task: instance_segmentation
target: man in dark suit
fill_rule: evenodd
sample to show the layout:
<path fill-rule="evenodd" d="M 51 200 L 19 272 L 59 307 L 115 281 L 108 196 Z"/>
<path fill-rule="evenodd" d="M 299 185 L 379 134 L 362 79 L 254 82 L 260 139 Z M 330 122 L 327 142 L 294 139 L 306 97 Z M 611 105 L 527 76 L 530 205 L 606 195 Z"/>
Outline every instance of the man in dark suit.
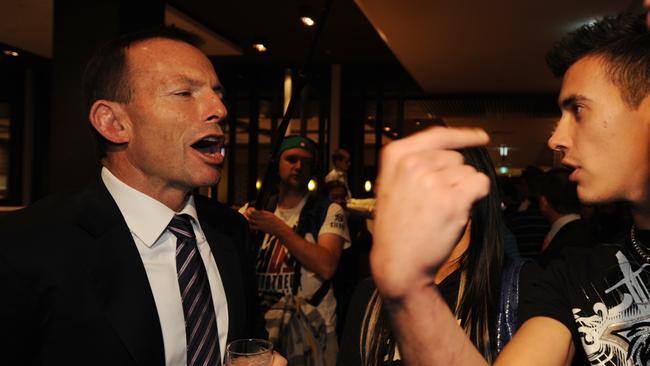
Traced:
<path fill-rule="evenodd" d="M 250 316 L 255 313 L 253 270 L 248 255 L 247 223 L 243 217 L 229 208 L 192 194 L 194 188 L 215 185 L 220 178 L 223 159 L 223 132 L 219 124 L 226 116 L 221 86 L 211 63 L 197 47 L 197 37 L 173 27 L 123 36 L 100 48 L 91 60 L 84 76 L 84 91 L 89 119 L 99 142 L 102 167 L 101 178 L 81 193 L 63 197 L 50 197 L 6 218 L 0 226 L 0 351 L 3 364 L 130 365 L 220 365 L 227 341 L 253 336 Z"/>
<path fill-rule="evenodd" d="M 577 184 L 569 180 L 570 170 L 562 168 L 554 168 L 545 173 L 542 178 L 541 193 L 539 200 L 540 212 L 548 221 L 551 226 L 544 239 L 538 262 L 545 267 L 552 259 L 559 258 L 564 247 L 590 247 L 594 245 L 595 241 L 586 223 L 580 216 L 581 205 L 577 195 Z"/>

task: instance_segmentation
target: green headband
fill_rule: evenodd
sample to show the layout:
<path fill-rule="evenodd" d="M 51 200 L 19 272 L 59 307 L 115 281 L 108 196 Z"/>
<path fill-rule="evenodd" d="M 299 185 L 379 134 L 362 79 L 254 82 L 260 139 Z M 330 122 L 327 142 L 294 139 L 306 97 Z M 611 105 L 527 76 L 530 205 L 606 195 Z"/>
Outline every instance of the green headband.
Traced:
<path fill-rule="evenodd" d="M 305 137 L 296 135 L 292 135 L 284 138 L 280 148 L 280 154 L 286 150 L 294 148 L 299 148 L 309 152 L 315 157 L 317 152 L 316 144 L 311 140 Z"/>

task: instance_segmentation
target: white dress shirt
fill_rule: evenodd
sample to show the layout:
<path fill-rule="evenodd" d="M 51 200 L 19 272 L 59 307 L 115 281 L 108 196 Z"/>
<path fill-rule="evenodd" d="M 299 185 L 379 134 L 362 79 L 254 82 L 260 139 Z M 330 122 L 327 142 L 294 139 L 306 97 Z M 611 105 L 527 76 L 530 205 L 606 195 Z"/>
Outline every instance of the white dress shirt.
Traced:
<path fill-rule="evenodd" d="M 177 239 L 166 227 L 175 214 L 186 214 L 192 217 L 192 223 L 200 255 L 205 266 L 211 290 L 218 325 L 220 353 L 223 359 L 228 331 L 228 311 L 225 293 L 218 269 L 209 245 L 199 224 L 193 196 L 189 198 L 184 208 L 179 212 L 175 212 L 162 203 L 122 182 L 104 167 L 101 173 L 102 180 L 119 208 L 132 235 L 143 262 L 155 302 L 160 321 L 166 362 L 167 366 L 187 365 L 185 321 L 177 275 L 175 251 Z"/>
<path fill-rule="evenodd" d="M 554 222 L 552 224 L 549 231 L 545 237 L 542 250 L 545 250 L 559 230 L 567 224 L 576 220 L 582 219 L 579 214 L 566 214 L 558 219 Z"/>

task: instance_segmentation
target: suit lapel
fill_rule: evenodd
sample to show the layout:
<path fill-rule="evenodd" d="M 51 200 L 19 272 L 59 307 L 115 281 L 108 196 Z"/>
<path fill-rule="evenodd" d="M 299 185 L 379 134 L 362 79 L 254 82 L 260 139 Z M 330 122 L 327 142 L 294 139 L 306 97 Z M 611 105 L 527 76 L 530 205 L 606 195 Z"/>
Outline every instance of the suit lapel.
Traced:
<path fill-rule="evenodd" d="M 216 263 L 226 296 L 228 307 L 229 324 L 228 329 L 228 340 L 244 337 L 245 333 L 245 313 L 244 286 L 241 275 L 241 262 L 235 244 L 231 238 L 224 233 L 211 222 L 221 226 L 228 224 L 222 222 L 222 218 L 215 212 L 208 212 L 202 203 L 197 202 L 197 212 L 201 227 L 205 235 Z"/>
<path fill-rule="evenodd" d="M 138 364 L 143 365 L 165 365 L 165 359 L 161 328 L 154 299 L 142 261 L 131 234 L 117 206 L 103 184 L 100 182 L 88 190 L 82 198 L 78 221 L 80 225 L 94 240 L 88 262 L 91 285 L 100 306 L 114 329 Z"/>

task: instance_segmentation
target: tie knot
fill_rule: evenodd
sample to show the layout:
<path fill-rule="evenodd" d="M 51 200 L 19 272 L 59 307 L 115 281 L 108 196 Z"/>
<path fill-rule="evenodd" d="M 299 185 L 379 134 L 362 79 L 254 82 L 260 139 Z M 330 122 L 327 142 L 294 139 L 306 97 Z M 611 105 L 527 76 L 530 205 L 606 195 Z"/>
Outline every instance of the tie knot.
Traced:
<path fill-rule="evenodd" d="M 191 223 L 191 217 L 185 213 L 181 215 L 175 215 L 170 222 L 167 227 L 177 238 L 194 238 L 194 234 L 193 229 Z"/>

